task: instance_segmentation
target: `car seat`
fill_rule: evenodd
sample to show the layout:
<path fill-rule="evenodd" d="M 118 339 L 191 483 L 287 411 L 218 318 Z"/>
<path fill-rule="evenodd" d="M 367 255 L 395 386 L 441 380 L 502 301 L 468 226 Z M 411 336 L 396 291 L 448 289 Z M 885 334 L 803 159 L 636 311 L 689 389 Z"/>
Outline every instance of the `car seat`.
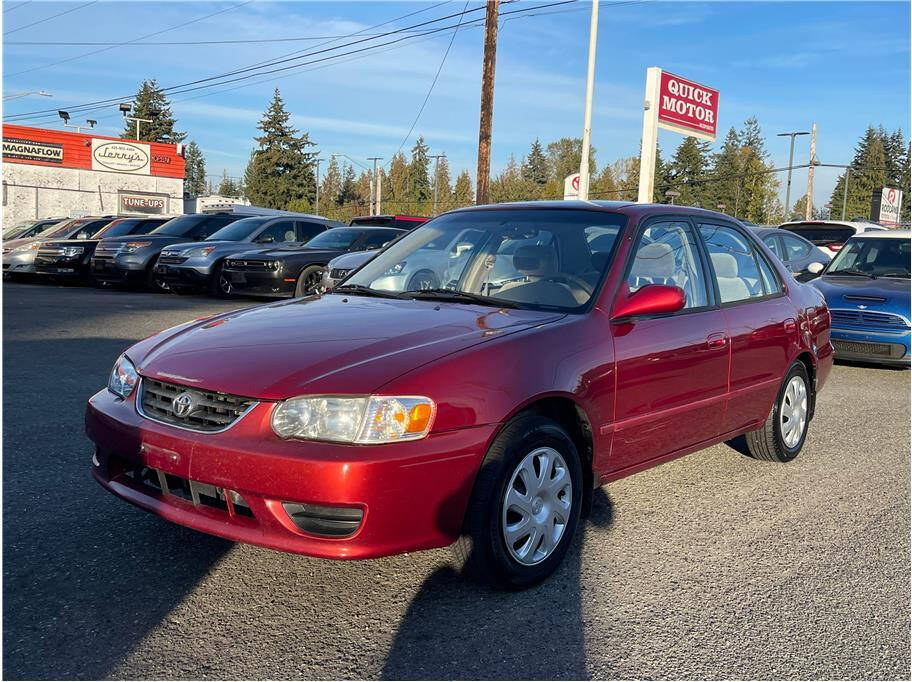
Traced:
<path fill-rule="evenodd" d="M 673 248 L 668 244 L 659 242 L 655 242 L 639 247 L 628 280 L 629 285 L 633 291 L 650 284 L 655 284 L 679 286 L 675 278 L 676 267 Z"/>
<path fill-rule="evenodd" d="M 717 278 L 722 302 L 729 302 L 749 298 L 751 294 L 750 286 L 744 278 L 740 277 L 737 260 L 732 254 L 720 252 L 712 252 L 710 255 Z"/>
<path fill-rule="evenodd" d="M 545 281 L 546 277 L 559 277 L 557 253 L 551 245 L 532 245 L 520 246 L 512 256 L 514 270 L 525 277 L 524 281 L 508 282 L 497 292 L 498 296 L 519 302 L 524 302 L 571 307 L 587 302 L 589 294 L 563 283 L 557 282 Z M 510 295 L 504 296 L 508 291 Z"/>

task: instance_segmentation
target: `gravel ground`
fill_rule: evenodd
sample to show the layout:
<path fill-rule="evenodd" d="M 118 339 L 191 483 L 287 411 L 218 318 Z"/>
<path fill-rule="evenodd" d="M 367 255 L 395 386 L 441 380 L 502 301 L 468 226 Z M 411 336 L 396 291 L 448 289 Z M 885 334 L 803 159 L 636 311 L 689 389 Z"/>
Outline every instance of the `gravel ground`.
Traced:
<path fill-rule="evenodd" d="M 96 485 L 90 477 L 90 446 L 82 431 L 85 399 L 103 385 L 116 355 L 135 340 L 188 319 L 248 304 L 213 299 L 4 283 L 3 552 L 3 673 L 5 678 L 535 678 L 910 678 L 909 452 L 910 372 L 838 364 L 823 392 L 803 455 L 788 465 L 756 462 L 725 446 L 717 446 L 607 486 L 599 493 L 593 517 L 559 573 L 537 588 L 518 594 L 494 593 L 464 582 L 453 570 L 448 549 L 362 562 L 330 562 L 237 545 L 175 526 L 119 501 Z"/>

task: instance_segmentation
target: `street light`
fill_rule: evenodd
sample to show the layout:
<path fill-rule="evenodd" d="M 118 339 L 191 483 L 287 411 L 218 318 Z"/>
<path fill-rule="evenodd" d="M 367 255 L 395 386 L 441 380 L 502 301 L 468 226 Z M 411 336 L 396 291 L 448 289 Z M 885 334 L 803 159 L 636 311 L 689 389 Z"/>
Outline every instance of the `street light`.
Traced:
<path fill-rule="evenodd" d="M 672 190 L 668 190 L 663 194 L 671 199 L 671 205 L 674 205 L 674 201 L 676 197 L 680 197 L 682 193 Z"/>
<path fill-rule="evenodd" d="M 118 108 L 122 113 L 125 119 L 136 123 L 136 133 L 135 138 L 138 142 L 140 138 L 140 122 L 152 123 L 154 119 L 161 114 L 160 110 L 154 108 L 150 109 L 148 115 L 151 117 L 147 119 L 129 116 L 132 106 L 128 103 L 120 103 Z"/>
<path fill-rule="evenodd" d="M 5 101 L 21 98 L 34 95 L 36 96 L 49 97 L 53 97 L 53 95 L 43 90 L 39 91 L 31 91 L 15 93 L 12 93 L 8 95 L 4 95 L 2 99 Z"/>
<path fill-rule="evenodd" d="M 810 135 L 810 131 L 796 131 L 794 132 L 790 132 L 777 134 L 777 136 L 783 137 L 788 136 L 790 137 L 790 154 L 788 168 L 787 190 L 785 206 L 787 216 L 789 216 L 791 212 L 790 197 L 792 178 L 792 169 L 794 150 L 795 136 Z"/>

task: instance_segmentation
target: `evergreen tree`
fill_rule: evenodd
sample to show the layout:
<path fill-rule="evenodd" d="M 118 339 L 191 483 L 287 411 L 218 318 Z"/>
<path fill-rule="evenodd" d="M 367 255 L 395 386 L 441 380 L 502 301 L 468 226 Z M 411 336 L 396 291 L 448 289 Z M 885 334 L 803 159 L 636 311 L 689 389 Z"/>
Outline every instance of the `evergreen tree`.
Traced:
<path fill-rule="evenodd" d="M 325 216 L 334 219 L 340 219 L 338 209 L 339 204 L 338 199 L 341 193 L 342 179 L 337 158 L 333 155 L 328 162 L 326 171 L 324 174 L 320 188 L 321 206 Z"/>
<path fill-rule="evenodd" d="M 910 157 L 912 157 L 912 145 L 906 147 L 904 154 L 900 172 L 900 181 L 898 187 L 903 192 L 901 210 L 901 222 L 906 223 L 910 222 L 910 213 L 912 213 L 912 187 L 910 187 Z"/>
<path fill-rule="evenodd" d="M 223 171 L 223 175 L 218 188 L 217 192 L 220 196 L 229 197 L 240 197 L 241 194 L 240 189 L 240 185 L 227 175 L 227 171 Z"/>
<path fill-rule="evenodd" d="M 593 179 L 590 184 L 590 197 L 593 198 L 607 200 L 615 200 L 619 197 L 618 190 L 618 186 L 615 179 L 612 167 L 606 165 Z"/>
<path fill-rule="evenodd" d="M 145 122 L 140 122 L 140 130 L 139 140 L 149 142 L 157 142 L 175 144 L 182 142 L 186 138 L 186 133 L 175 131 L 176 122 L 171 112 L 170 103 L 165 94 L 158 85 L 156 79 L 150 79 L 143 82 L 133 101 L 130 116 L 134 118 L 151 120 L 151 123 Z M 136 121 L 125 120 L 124 131 L 120 138 L 136 140 Z"/>
<path fill-rule="evenodd" d="M 887 136 L 884 130 L 883 144 L 884 143 L 887 170 L 886 172 L 888 186 L 900 188 L 902 171 L 906 158 L 906 154 L 907 144 L 902 129 L 898 129 L 888 136 Z"/>
<path fill-rule="evenodd" d="M 453 196 L 453 200 L 454 208 L 458 208 L 467 206 L 474 205 L 475 201 L 475 196 L 470 175 L 467 170 L 463 170 L 457 178 L 454 189 Z"/>
<path fill-rule="evenodd" d="M 522 166 L 522 174 L 524 179 L 541 187 L 548 181 L 549 177 L 548 161 L 538 138 L 536 138 L 532 144 L 528 156 L 526 157 Z"/>
<path fill-rule="evenodd" d="M 868 127 L 856 147 L 851 167 L 839 176 L 830 199 L 833 218 L 843 219 L 843 206 L 845 197 L 845 219 L 869 216 L 872 196 L 875 189 L 885 186 L 887 180 L 886 151 L 884 147 L 884 136 L 872 126 Z M 844 194 L 847 173 L 848 175 L 848 193 Z"/>
<path fill-rule="evenodd" d="M 336 199 L 336 204 L 341 207 L 354 203 L 358 197 L 356 189 L 356 174 L 353 165 L 346 164 L 343 170 L 341 187 Z"/>
<path fill-rule="evenodd" d="M 406 161 L 404 154 L 400 152 L 392 158 L 388 175 L 383 178 L 381 189 L 383 193 L 381 208 L 387 213 L 409 213 L 409 165 Z"/>
<path fill-rule="evenodd" d="M 579 172 L 582 150 L 582 138 L 561 138 L 555 142 L 549 143 L 547 147 L 547 159 L 549 170 L 549 178 L 559 182 L 562 194 L 564 179 L 570 174 Z M 596 149 L 590 146 L 589 163 L 591 177 L 597 175 L 597 168 L 595 162 Z"/>
<path fill-rule="evenodd" d="M 420 205 L 425 204 L 432 196 L 429 174 L 430 161 L 428 156 L 429 148 L 420 135 L 411 151 L 411 159 L 408 165 L 407 175 L 408 179 L 408 200 L 420 210 Z"/>
<path fill-rule="evenodd" d="M 255 138 L 258 144 L 245 173 L 247 196 L 253 204 L 265 207 L 283 209 L 296 200 L 305 199 L 310 203 L 314 200 L 316 187 L 313 163 L 316 154 L 308 149 L 314 146 L 306 132 L 300 134 L 289 122 L 289 115 L 285 108 L 280 92 L 276 88 L 273 98 L 257 127 L 263 134 Z"/>
<path fill-rule="evenodd" d="M 722 210 L 734 216 L 740 207 L 741 191 L 742 156 L 740 151 L 741 145 L 736 131 L 733 126 L 728 132 L 722 144 L 721 150 L 712 157 L 712 167 L 706 182 L 704 192 L 704 206 L 713 210 Z M 720 209 L 719 205 L 723 204 L 724 208 Z"/>
<path fill-rule="evenodd" d="M 184 153 L 185 167 L 184 192 L 187 196 L 197 197 L 206 193 L 206 182 L 205 161 L 201 151 L 195 141 L 191 141 L 187 146 Z"/>
<path fill-rule="evenodd" d="M 675 203 L 688 206 L 705 207 L 704 202 L 706 170 L 710 162 L 709 155 L 710 151 L 708 143 L 698 141 L 697 138 L 688 136 L 681 142 L 668 166 L 667 174 L 673 190 L 680 192 L 680 196 L 676 198 Z"/>
<path fill-rule="evenodd" d="M 523 177 L 522 170 L 515 158 L 511 155 L 505 168 L 491 182 L 490 190 L 491 202 L 495 203 L 525 200 L 530 198 L 530 194 L 533 190 L 533 183 Z"/>
<path fill-rule="evenodd" d="M 446 157 L 439 158 L 434 177 L 434 185 L 436 186 L 437 204 L 437 213 L 441 213 L 453 209 L 453 192 L 448 162 Z"/>
<path fill-rule="evenodd" d="M 740 184 L 741 194 L 737 203 L 740 207 L 736 216 L 753 222 L 766 223 L 777 199 L 779 180 L 770 172 L 773 166 L 769 162 L 764 140 L 759 124 L 755 116 L 746 121 L 739 135 L 742 176 Z"/>

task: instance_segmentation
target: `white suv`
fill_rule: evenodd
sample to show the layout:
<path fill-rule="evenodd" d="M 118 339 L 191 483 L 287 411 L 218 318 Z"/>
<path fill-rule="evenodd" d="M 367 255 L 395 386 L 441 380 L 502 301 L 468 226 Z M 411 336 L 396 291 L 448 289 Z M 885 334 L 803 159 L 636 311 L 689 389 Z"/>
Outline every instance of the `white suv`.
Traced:
<path fill-rule="evenodd" d="M 875 223 L 826 220 L 814 220 L 810 221 L 795 221 L 782 224 L 778 228 L 790 231 L 799 235 L 811 242 L 823 253 L 831 258 L 840 250 L 845 242 L 851 237 L 864 232 L 875 231 L 883 231 L 887 229 Z"/>

